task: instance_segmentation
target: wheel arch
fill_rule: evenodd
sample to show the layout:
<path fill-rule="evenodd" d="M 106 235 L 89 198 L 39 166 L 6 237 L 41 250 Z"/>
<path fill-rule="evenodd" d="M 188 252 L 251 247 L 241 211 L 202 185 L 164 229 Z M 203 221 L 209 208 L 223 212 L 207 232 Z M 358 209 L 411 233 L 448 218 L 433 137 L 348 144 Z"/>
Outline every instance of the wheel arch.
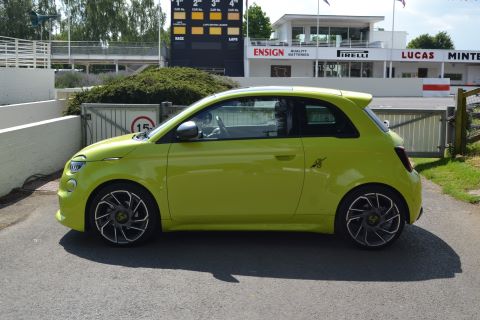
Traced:
<path fill-rule="evenodd" d="M 97 186 L 90 194 L 86 203 L 84 216 L 85 230 L 88 231 L 90 230 L 89 214 L 89 210 L 91 205 L 91 203 L 98 192 L 109 185 L 116 183 L 124 183 L 134 185 L 142 189 L 149 194 L 150 197 L 154 200 L 154 204 L 159 215 L 160 215 L 158 219 L 159 223 L 159 227 L 161 231 L 161 215 L 159 205 L 156 200 L 152 192 L 146 187 L 138 182 L 126 179 L 116 179 L 112 180 L 106 181 Z"/>
<path fill-rule="evenodd" d="M 367 183 L 356 186 L 347 192 L 341 199 L 338 204 L 336 209 L 334 223 L 334 229 L 336 234 L 337 232 L 338 224 L 339 210 L 346 197 L 359 189 L 364 188 L 372 187 L 376 187 L 385 188 L 394 193 L 400 199 L 401 203 L 404 208 L 406 213 L 404 217 L 406 223 L 409 224 L 411 215 L 409 207 L 407 202 L 402 194 L 398 190 L 391 186 L 386 184 L 380 183 Z"/>

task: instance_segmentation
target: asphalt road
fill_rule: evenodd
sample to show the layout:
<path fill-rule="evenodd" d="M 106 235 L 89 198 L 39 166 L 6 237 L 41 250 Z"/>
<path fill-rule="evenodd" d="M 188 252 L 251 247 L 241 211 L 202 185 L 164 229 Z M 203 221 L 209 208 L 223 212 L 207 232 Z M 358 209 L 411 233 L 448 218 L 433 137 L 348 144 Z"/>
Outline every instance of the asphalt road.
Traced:
<path fill-rule="evenodd" d="M 0 319 L 403 319 L 480 319 L 480 207 L 461 203 L 441 194 L 435 185 L 425 181 L 424 196 L 425 214 L 417 226 L 407 226 L 403 235 L 392 248 L 376 252 L 358 250 L 331 236 L 311 234 L 277 233 L 180 233 L 165 235 L 150 244 L 136 248 L 116 249 L 59 225 L 53 218 L 58 204 L 54 195 L 37 196 L 24 207 L 21 202 L 16 204 L 18 210 L 32 210 L 26 219 L 0 231 Z"/>

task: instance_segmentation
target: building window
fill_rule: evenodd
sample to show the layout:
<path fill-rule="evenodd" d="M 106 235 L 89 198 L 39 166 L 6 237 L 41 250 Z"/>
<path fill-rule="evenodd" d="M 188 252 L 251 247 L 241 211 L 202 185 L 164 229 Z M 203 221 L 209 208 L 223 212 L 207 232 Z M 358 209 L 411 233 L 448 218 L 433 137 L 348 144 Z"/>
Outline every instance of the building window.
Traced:
<path fill-rule="evenodd" d="M 446 73 L 444 74 L 444 78 L 450 78 L 451 81 L 461 81 L 463 80 L 463 76 L 462 74 Z"/>
<path fill-rule="evenodd" d="M 289 65 L 272 65 L 271 68 L 271 77 L 291 77 L 291 66 Z"/>
<path fill-rule="evenodd" d="M 348 32 L 348 28 L 338 27 L 334 27 L 330 28 L 330 46 L 336 46 L 334 47 L 344 46 L 348 46 L 348 38 L 349 40 Z"/>
<path fill-rule="evenodd" d="M 319 27 L 318 30 L 318 36 L 319 46 L 328 46 L 329 38 L 329 27 Z M 317 40 L 317 28 L 318 27 L 314 26 L 310 28 L 310 41 L 312 42 L 316 42 Z"/>
<path fill-rule="evenodd" d="M 427 78 L 428 76 L 428 68 L 418 68 L 418 78 Z"/>
<path fill-rule="evenodd" d="M 292 27 L 292 40 L 298 42 L 304 42 L 305 40 L 305 34 L 304 27 Z"/>

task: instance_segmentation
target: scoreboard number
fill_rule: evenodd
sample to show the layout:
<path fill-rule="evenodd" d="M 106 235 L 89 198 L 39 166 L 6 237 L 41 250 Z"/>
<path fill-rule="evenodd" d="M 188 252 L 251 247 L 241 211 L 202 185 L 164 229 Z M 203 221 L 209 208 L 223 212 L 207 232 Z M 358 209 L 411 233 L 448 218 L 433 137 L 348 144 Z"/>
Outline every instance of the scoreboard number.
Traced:
<path fill-rule="evenodd" d="M 238 0 L 230 0 L 229 4 L 232 8 L 233 7 L 237 4 L 238 4 Z"/>
<path fill-rule="evenodd" d="M 199 2 L 201 5 L 202 1 L 203 0 L 193 0 L 193 5 L 194 7 L 198 7 Z"/>
<path fill-rule="evenodd" d="M 183 3 L 183 0 L 173 0 L 171 1 L 176 3 L 178 7 Z"/>
<path fill-rule="evenodd" d="M 216 7 L 217 3 L 220 3 L 220 0 L 211 0 L 211 5 L 212 7 Z"/>

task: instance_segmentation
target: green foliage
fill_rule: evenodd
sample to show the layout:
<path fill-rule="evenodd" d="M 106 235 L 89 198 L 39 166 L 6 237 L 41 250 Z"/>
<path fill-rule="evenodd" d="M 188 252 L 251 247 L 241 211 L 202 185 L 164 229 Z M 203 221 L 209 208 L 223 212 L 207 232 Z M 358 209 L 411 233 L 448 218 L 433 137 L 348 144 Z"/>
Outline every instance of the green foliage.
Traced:
<path fill-rule="evenodd" d="M 244 31 L 243 29 L 244 36 L 246 36 L 247 16 L 248 14 L 249 24 L 248 28 L 249 33 L 249 37 L 253 39 L 269 39 L 272 33 L 272 29 L 270 19 L 262 9 L 260 6 L 255 3 L 248 7 L 247 14 L 244 18 Z"/>
<path fill-rule="evenodd" d="M 127 73 L 120 71 L 119 73 L 111 72 L 96 74 L 87 74 L 83 72 L 67 71 L 56 72 L 55 79 L 55 88 L 67 88 L 88 87 L 97 85 L 108 84 L 118 81 L 127 77 Z"/>
<path fill-rule="evenodd" d="M 470 158 L 464 158 L 424 159 L 413 159 L 416 164 L 415 169 L 427 178 L 441 186 L 444 193 L 448 194 L 460 200 L 472 203 L 476 203 L 480 202 L 480 196 L 469 193 L 469 191 L 480 189 L 480 167 L 475 165 L 475 157 Z"/>
<path fill-rule="evenodd" d="M 452 40 L 450 36 L 447 32 L 443 31 L 438 33 L 434 36 L 427 34 L 423 34 L 411 40 L 406 48 L 415 49 L 454 49 L 454 45 Z"/>
<path fill-rule="evenodd" d="M 139 74 L 127 77 L 123 79 L 115 81 L 109 84 L 76 94 L 67 107 L 67 114 L 80 114 L 80 107 L 82 103 L 113 103 L 158 104 L 164 101 L 170 101 L 177 105 L 188 105 L 202 98 L 217 92 L 225 91 L 238 86 L 237 84 L 226 78 L 215 76 L 199 70 L 188 68 L 176 68 L 148 69 Z"/>
<path fill-rule="evenodd" d="M 9 1 L 5 0 L 0 2 L 0 35 L 3 36 L 29 39 L 33 39 L 36 31 L 31 26 L 29 13 L 33 8 L 32 0 L 25 0 Z"/>
<path fill-rule="evenodd" d="M 61 23 L 60 33 L 55 38 L 59 40 L 66 40 L 68 29 L 67 17 L 69 10 L 71 15 L 71 37 L 72 41 L 115 41 L 138 42 L 158 42 L 159 18 L 159 7 L 154 0 L 104 0 L 100 1 L 90 0 L 82 0 L 70 1 L 70 8 L 67 6 L 68 0 L 62 0 L 62 10 L 65 18 Z M 166 17 L 164 13 L 160 17 L 161 26 L 163 27 Z M 164 30 L 162 33 L 162 39 L 169 39 Z"/>

